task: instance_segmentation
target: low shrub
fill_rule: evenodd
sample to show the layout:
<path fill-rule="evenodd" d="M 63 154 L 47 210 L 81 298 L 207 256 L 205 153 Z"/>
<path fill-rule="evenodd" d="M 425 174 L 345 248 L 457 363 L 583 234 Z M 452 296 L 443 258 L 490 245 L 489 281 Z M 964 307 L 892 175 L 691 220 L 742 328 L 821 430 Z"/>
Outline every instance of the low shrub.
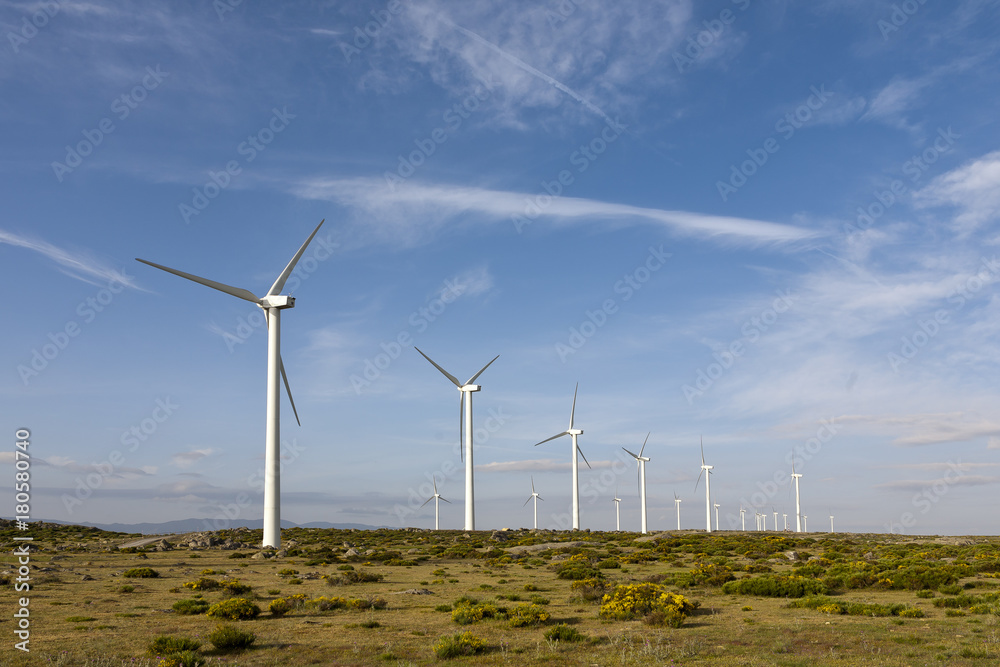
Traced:
<path fill-rule="evenodd" d="M 261 609 L 254 603 L 244 598 L 231 598 L 223 601 L 211 606 L 206 612 L 207 616 L 214 618 L 222 618 L 230 620 L 239 620 L 254 619 L 261 613 Z"/>
<path fill-rule="evenodd" d="M 256 640 L 256 635 L 252 632 L 242 630 L 233 625 L 225 624 L 221 624 L 207 636 L 215 648 L 221 650 L 228 650 L 245 649 L 252 645 Z"/>
<path fill-rule="evenodd" d="M 172 654 L 161 659 L 156 667 L 201 667 L 206 664 L 206 660 L 193 651 L 183 651 L 181 652 Z"/>
<path fill-rule="evenodd" d="M 196 615 L 205 613 L 209 608 L 210 604 L 206 601 L 198 599 L 183 599 L 174 603 L 172 607 L 176 613 L 183 615 Z"/>
<path fill-rule="evenodd" d="M 603 597 L 600 609 L 600 616 L 620 620 L 630 620 L 659 611 L 672 618 L 675 612 L 685 617 L 700 605 L 678 594 L 669 592 L 661 585 L 650 583 L 618 585 L 613 592 Z M 683 623 L 684 618 L 680 618 L 675 627 Z"/>
<path fill-rule="evenodd" d="M 549 618 L 549 614 L 541 606 L 529 603 L 530 604 L 518 604 L 508 611 L 508 624 L 512 627 L 538 626 Z"/>
<path fill-rule="evenodd" d="M 791 575 L 766 575 L 764 576 L 740 579 L 723 584 L 722 591 L 728 594 L 756 595 L 766 597 L 776 597 L 799 598 L 808 595 L 825 595 L 828 591 L 826 585 L 819 580 Z"/>
<path fill-rule="evenodd" d="M 549 640 L 555 641 L 572 642 L 584 641 L 587 637 L 574 628 L 564 623 L 560 623 L 545 632 L 544 637 Z"/>
<path fill-rule="evenodd" d="M 273 600 L 269 603 L 268 610 L 272 616 L 281 617 L 288 613 L 293 608 L 291 603 L 287 600 L 283 598 L 278 598 Z"/>
<path fill-rule="evenodd" d="M 466 632 L 444 637 L 434 646 L 434 652 L 439 659 L 447 659 L 480 654 L 484 652 L 486 648 L 486 642 L 469 631 Z"/>
<path fill-rule="evenodd" d="M 571 585 L 571 589 L 582 599 L 586 601 L 591 601 L 600 600 L 607 592 L 610 584 L 604 580 L 599 578 L 587 578 L 574 581 Z"/>
<path fill-rule="evenodd" d="M 157 578 L 160 574 L 151 568 L 147 567 L 140 567 L 138 568 L 132 568 L 123 572 L 122 576 L 128 578 Z"/>
<path fill-rule="evenodd" d="M 384 574 L 361 570 L 344 571 L 340 574 L 331 576 L 327 575 L 325 578 L 328 585 L 333 586 L 349 585 L 359 583 L 374 583 L 381 582 L 384 578 Z"/>
<path fill-rule="evenodd" d="M 197 580 L 185 583 L 181 585 L 192 590 L 217 590 L 221 585 L 218 580 L 206 577 L 202 577 Z"/>

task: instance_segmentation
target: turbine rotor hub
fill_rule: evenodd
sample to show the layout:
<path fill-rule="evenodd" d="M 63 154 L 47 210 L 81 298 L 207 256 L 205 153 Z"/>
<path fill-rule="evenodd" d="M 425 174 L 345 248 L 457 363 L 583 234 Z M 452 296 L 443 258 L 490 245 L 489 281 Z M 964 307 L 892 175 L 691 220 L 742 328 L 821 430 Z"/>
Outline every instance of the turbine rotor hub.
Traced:
<path fill-rule="evenodd" d="M 294 297 L 287 295 L 271 295 L 260 298 L 260 305 L 264 308 L 286 309 L 294 307 L 295 301 Z"/>

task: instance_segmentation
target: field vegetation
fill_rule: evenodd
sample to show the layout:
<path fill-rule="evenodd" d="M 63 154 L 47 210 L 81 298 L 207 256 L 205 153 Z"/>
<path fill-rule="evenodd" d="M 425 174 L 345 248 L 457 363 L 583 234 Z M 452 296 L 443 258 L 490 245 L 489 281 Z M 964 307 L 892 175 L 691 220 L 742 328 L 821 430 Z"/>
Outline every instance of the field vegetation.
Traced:
<path fill-rule="evenodd" d="M 781 666 L 846 665 L 996 665 L 1000 660 L 1000 539 L 980 537 L 912 537 L 889 535 L 674 531 L 647 536 L 618 532 L 358 530 L 293 529 L 284 531 L 282 551 L 258 550 L 262 532 L 243 529 L 167 537 L 142 546 L 122 547 L 143 537 L 69 526 L 32 523 L 31 592 L 15 593 L 14 529 L 0 525 L 0 634 L 5 638 L 0 653 L 4 667 L 229 665 L 283 667 L 302 665 L 716 665 Z M 31 653 L 14 650 L 12 612 L 21 596 L 30 597 Z"/>

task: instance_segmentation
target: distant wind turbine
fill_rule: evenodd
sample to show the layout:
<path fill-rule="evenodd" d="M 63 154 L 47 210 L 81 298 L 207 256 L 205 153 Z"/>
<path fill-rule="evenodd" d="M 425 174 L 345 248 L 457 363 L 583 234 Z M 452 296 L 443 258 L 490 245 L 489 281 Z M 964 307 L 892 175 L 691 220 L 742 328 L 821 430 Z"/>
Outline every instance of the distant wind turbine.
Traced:
<path fill-rule="evenodd" d="M 436 487 L 436 477 L 433 478 L 433 485 L 434 491 L 433 495 L 426 500 L 421 506 L 422 507 L 429 503 L 431 500 L 435 500 L 435 530 L 439 530 L 439 501 L 442 500 L 447 503 L 452 504 L 448 500 L 443 498 L 439 493 Z"/>
<path fill-rule="evenodd" d="M 642 456 L 646 444 L 650 433 L 648 432 L 638 455 L 623 447 L 621 448 L 637 460 L 638 468 L 637 472 L 640 497 L 641 511 L 641 533 L 646 535 L 647 531 L 646 483 L 645 485 L 645 463 L 652 459 Z"/>
<path fill-rule="evenodd" d="M 783 513 L 784 531 L 788 531 L 788 524 L 787 517 L 788 517 L 787 513 Z"/>
<path fill-rule="evenodd" d="M 695 485 L 695 491 L 703 473 L 706 480 L 706 532 L 712 532 L 711 525 L 711 508 L 710 485 L 710 476 L 714 467 L 705 463 L 703 444 L 703 439 L 701 442 L 701 471 Z"/>
<path fill-rule="evenodd" d="M 280 522 L 280 383 L 282 380 L 298 423 L 298 418 L 280 353 L 280 311 L 294 307 L 295 297 L 281 294 L 286 282 L 305 250 L 325 221 L 321 221 L 301 246 L 264 296 L 260 297 L 245 289 L 234 287 L 138 258 L 137 261 L 253 303 L 264 310 L 268 333 L 267 376 L 266 395 L 263 534 L 262 547 L 279 548 L 281 543 Z"/>
<path fill-rule="evenodd" d="M 803 532 L 808 532 L 807 523 L 807 515 L 803 515 Z"/>
<path fill-rule="evenodd" d="M 803 475 L 795 472 L 794 459 L 793 455 L 792 462 L 792 473 L 791 477 L 794 483 L 796 502 L 796 532 L 802 532 L 803 528 L 801 518 L 799 485 L 799 480 Z"/>
<path fill-rule="evenodd" d="M 470 531 L 475 530 L 474 483 L 473 450 L 473 427 L 472 394 L 481 390 L 481 386 L 473 383 L 500 355 L 496 356 L 465 383 L 459 382 L 457 378 L 446 371 L 415 346 L 416 351 L 427 360 L 455 385 L 460 392 L 460 427 L 459 431 L 460 453 L 464 434 L 464 461 L 466 469 L 465 502 L 465 530 Z"/>
<path fill-rule="evenodd" d="M 620 506 L 621 498 L 618 497 L 616 488 L 615 496 L 612 500 L 616 506 L 616 531 L 620 531 Z"/>
<path fill-rule="evenodd" d="M 775 510 L 773 506 L 772 505 L 774 531 L 777 532 L 778 530 L 778 524 L 777 520 L 778 516 L 778 512 Z"/>
<path fill-rule="evenodd" d="M 566 435 L 570 435 L 572 444 L 571 460 L 572 466 L 572 530 L 580 530 L 579 479 L 578 455 L 582 456 L 589 469 L 591 466 L 578 446 L 577 437 L 582 434 L 583 430 L 574 427 L 575 411 L 575 405 L 577 397 L 578 387 L 578 382 L 574 394 L 569 425 L 568 429 L 535 444 L 537 446 Z"/>
<path fill-rule="evenodd" d="M 834 531 L 834 515 L 831 514 L 829 518 L 830 518 L 830 532 L 833 533 Z"/>
<path fill-rule="evenodd" d="M 675 498 L 674 503 L 675 501 L 677 520 L 677 530 L 681 530 L 680 509 L 680 503 L 683 501 L 676 495 L 678 494 L 674 493 Z"/>
<path fill-rule="evenodd" d="M 719 512 L 720 504 L 715 502 L 714 506 L 715 510 L 716 524 L 716 531 L 720 531 L 719 516 Z"/>
<path fill-rule="evenodd" d="M 741 523 L 742 525 L 741 530 L 745 532 L 746 530 L 745 518 L 746 510 L 745 508 L 741 506 L 739 511 L 740 513 L 741 519 Z"/>
<path fill-rule="evenodd" d="M 525 502 L 523 506 L 526 506 L 529 501 L 534 500 L 534 529 L 538 529 L 537 522 L 537 504 L 538 500 L 542 500 L 539 495 L 535 490 L 533 483 L 533 475 L 531 478 L 531 494 Z"/>

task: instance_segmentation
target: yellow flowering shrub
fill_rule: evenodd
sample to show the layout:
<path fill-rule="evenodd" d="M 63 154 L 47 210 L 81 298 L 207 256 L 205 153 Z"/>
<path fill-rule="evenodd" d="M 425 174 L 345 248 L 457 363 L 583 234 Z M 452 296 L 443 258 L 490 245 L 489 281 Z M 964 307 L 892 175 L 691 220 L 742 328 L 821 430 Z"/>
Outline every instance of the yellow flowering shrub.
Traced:
<path fill-rule="evenodd" d="M 605 595 L 602 600 L 600 611 L 602 617 L 620 620 L 630 620 L 657 612 L 662 613 L 673 619 L 679 619 L 678 626 L 687 615 L 698 607 L 699 603 L 692 601 L 681 595 L 667 591 L 662 585 L 650 583 L 626 584 L 617 586 L 613 592 Z"/>

